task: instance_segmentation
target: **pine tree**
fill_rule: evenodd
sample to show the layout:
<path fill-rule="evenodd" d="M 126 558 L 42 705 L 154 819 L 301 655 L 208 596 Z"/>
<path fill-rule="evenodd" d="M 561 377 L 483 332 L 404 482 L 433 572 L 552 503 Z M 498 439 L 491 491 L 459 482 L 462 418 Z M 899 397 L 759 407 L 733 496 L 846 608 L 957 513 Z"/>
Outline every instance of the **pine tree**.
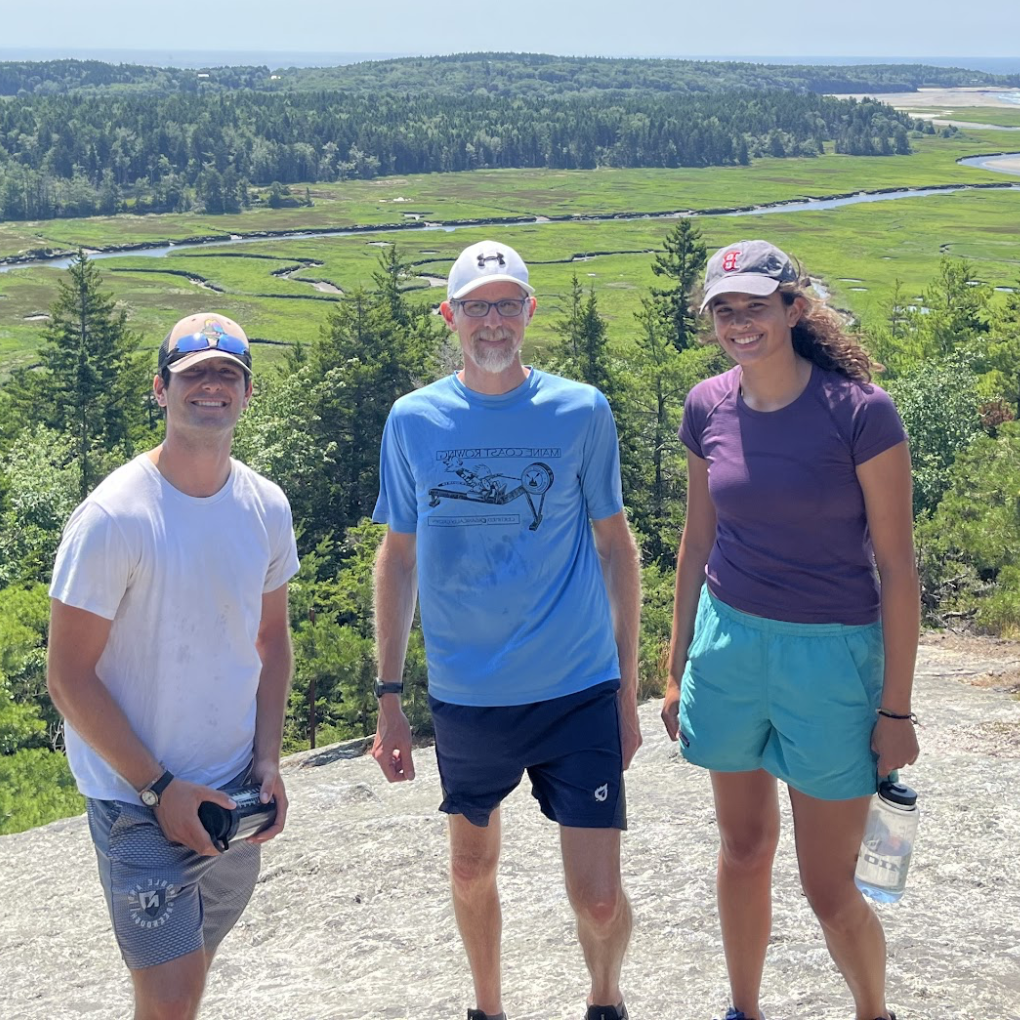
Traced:
<path fill-rule="evenodd" d="M 572 276 L 571 303 L 569 315 L 557 323 L 561 338 L 556 352 L 562 360 L 559 370 L 570 378 L 593 385 L 605 394 L 612 405 L 618 387 L 610 353 L 606 321 L 599 312 L 594 286 L 590 289 L 588 299 L 584 299 L 580 283 L 576 275 Z"/>
<path fill-rule="evenodd" d="M 683 217 L 664 239 L 664 252 L 656 255 L 652 268 L 654 274 L 665 278 L 672 284 L 664 288 L 652 290 L 656 310 L 666 326 L 671 340 L 677 351 L 689 349 L 695 344 L 697 333 L 697 317 L 691 313 L 689 306 L 691 295 L 698 284 L 707 261 L 707 251 L 699 228 L 689 217 Z"/>
<path fill-rule="evenodd" d="M 80 471 L 80 495 L 83 499 L 97 482 L 101 467 L 95 463 L 97 453 L 120 447 L 130 454 L 134 436 L 145 427 L 144 389 L 140 386 L 145 373 L 136 360 L 139 338 L 128 329 L 125 310 L 117 310 L 112 295 L 101 291 L 102 276 L 81 248 L 68 267 L 66 279 L 59 281 L 59 294 L 53 305 L 40 355 L 44 373 L 37 373 L 33 388 L 42 403 L 39 409 L 42 422 L 73 437 Z"/>

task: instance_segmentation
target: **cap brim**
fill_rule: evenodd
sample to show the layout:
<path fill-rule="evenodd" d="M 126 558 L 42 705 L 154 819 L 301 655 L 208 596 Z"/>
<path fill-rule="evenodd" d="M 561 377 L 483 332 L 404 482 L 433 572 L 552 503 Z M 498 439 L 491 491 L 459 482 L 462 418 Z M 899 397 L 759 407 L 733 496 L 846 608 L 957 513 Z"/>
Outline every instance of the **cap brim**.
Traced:
<path fill-rule="evenodd" d="M 173 362 L 167 366 L 167 370 L 172 373 L 177 373 L 206 360 L 217 358 L 229 360 L 237 364 L 247 373 L 251 375 L 251 368 L 239 357 L 227 351 L 220 350 L 216 348 L 210 348 L 190 353 Z"/>
<path fill-rule="evenodd" d="M 773 293 L 779 286 L 779 280 L 759 274 L 735 274 L 717 281 L 706 293 L 698 312 L 703 312 L 711 300 L 720 294 L 729 293 L 736 293 L 749 294 L 757 296 L 766 296 Z"/>
<path fill-rule="evenodd" d="M 493 283 L 513 283 L 525 290 L 529 296 L 534 296 L 535 292 L 534 288 L 515 277 L 505 274 L 492 274 L 478 277 L 463 286 L 456 292 L 448 296 L 448 300 L 459 300 L 480 287 Z"/>

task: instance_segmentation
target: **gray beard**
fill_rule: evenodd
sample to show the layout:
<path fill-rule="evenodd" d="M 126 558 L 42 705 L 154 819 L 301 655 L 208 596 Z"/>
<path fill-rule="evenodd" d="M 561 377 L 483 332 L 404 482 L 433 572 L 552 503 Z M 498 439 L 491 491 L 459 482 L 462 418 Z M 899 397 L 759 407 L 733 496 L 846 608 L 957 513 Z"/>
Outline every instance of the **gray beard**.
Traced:
<path fill-rule="evenodd" d="M 508 347 L 498 348 L 490 347 L 479 339 L 472 339 L 468 347 L 469 356 L 477 368 L 489 373 L 498 374 L 506 370 L 519 360 L 519 348 Z M 495 335 L 499 337 L 499 330 Z M 512 339 L 509 335 L 505 339 Z"/>

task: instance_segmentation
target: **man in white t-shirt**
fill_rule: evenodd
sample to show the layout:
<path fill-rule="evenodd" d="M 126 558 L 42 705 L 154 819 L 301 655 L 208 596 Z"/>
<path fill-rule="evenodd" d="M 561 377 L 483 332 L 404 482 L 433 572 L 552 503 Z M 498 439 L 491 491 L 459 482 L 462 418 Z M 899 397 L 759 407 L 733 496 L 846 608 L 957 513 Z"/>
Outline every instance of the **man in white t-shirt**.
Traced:
<path fill-rule="evenodd" d="M 281 489 L 229 456 L 234 428 L 253 391 L 248 337 L 236 322 L 219 314 L 198 313 L 181 320 L 164 338 L 153 386 L 156 401 L 167 413 L 164 442 L 110 474 L 73 513 L 64 531 L 53 573 L 48 685 L 53 702 L 65 718 L 68 761 L 83 795 L 115 936 L 134 983 L 136 1020 L 188 1020 L 196 1016 L 213 952 L 246 907 L 259 872 L 260 845 L 284 827 L 288 804 L 278 765 L 291 667 L 286 583 L 299 568 L 289 505 Z M 203 800 L 233 808 L 225 789 L 258 784 L 262 803 L 276 802 L 273 826 L 220 854 L 197 814 Z"/>

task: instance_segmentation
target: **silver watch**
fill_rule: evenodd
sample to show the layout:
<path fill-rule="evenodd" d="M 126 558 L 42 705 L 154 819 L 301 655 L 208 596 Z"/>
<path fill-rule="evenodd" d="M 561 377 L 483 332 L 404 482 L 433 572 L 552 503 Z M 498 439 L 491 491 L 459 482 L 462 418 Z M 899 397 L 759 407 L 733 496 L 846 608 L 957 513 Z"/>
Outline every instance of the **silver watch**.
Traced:
<path fill-rule="evenodd" d="M 143 804 L 150 808 L 154 808 L 159 805 L 162 794 L 175 777 L 169 770 L 164 770 L 164 772 L 155 780 L 142 789 L 139 793 L 140 798 Z"/>

